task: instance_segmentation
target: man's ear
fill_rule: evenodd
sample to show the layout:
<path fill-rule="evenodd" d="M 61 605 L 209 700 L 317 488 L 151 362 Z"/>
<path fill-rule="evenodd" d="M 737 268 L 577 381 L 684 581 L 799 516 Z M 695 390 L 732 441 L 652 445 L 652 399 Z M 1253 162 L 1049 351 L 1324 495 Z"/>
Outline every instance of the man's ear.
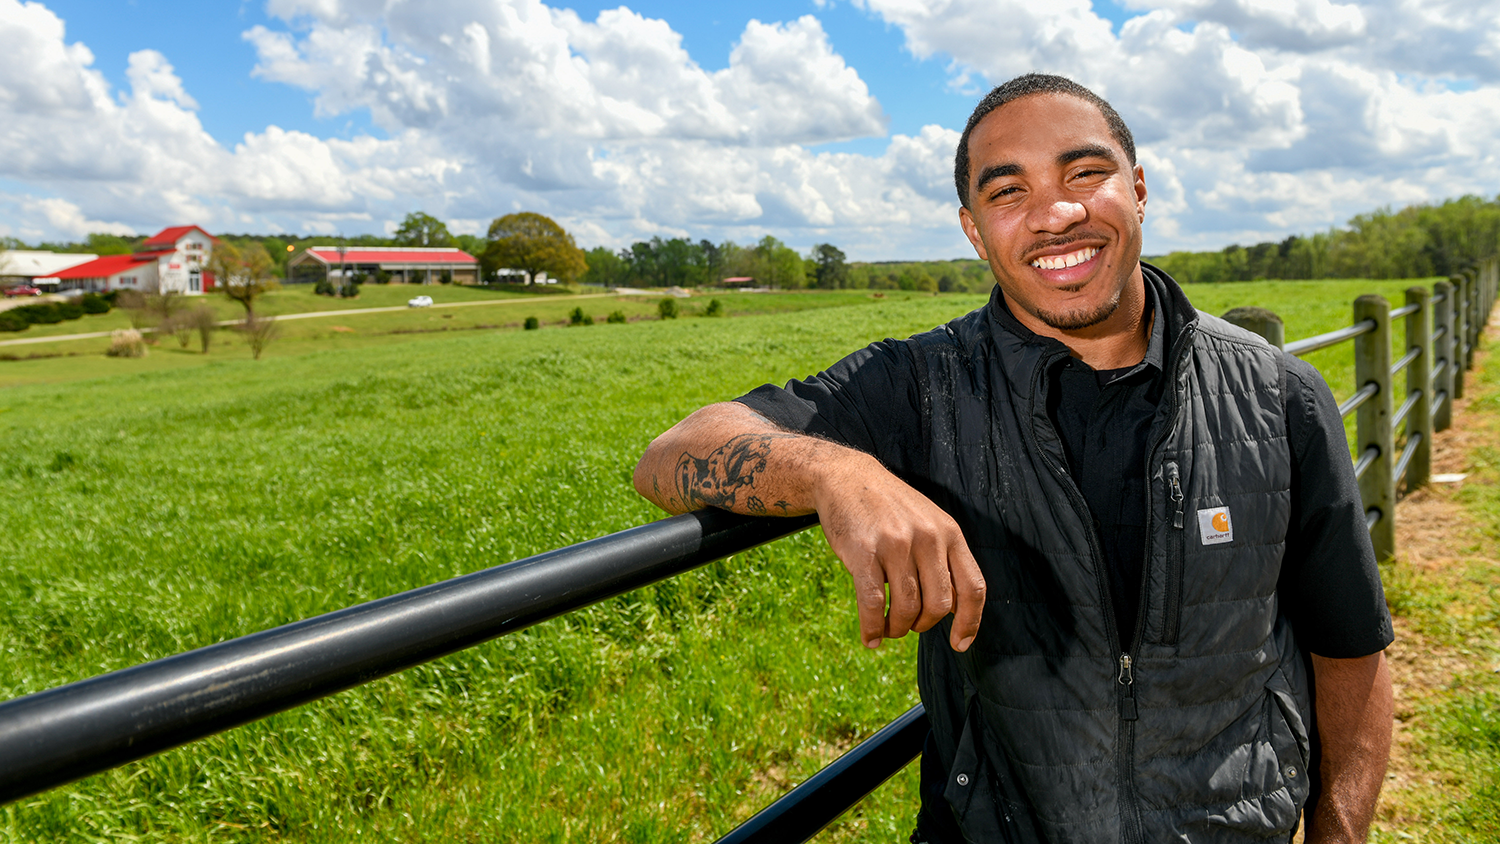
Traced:
<path fill-rule="evenodd" d="M 959 215 L 962 229 L 981 260 L 988 261 L 987 251 L 971 213 L 967 207 L 960 206 Z"/>
<path fill-rule="evenodd" d="M 1137 212 L 1139 221 L 1144 223 L 1145 211 L 1145 207 L 1147 200 L 1147 190 L 1144 175 L 1144 171 L 1141 165 L 1137 164 L 1134 169 L 1134 188 L 1137 201 Z"/>

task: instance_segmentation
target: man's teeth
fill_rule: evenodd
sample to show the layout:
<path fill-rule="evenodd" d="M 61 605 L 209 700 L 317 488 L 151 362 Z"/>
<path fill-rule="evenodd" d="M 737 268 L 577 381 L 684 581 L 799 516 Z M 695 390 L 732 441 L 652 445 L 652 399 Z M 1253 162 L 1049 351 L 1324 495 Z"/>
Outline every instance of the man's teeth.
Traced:
<path fill-rule="evenodd" d="M 1033 266 L 1041 269 L 1054 270 L 1072 267 L 1090 260 L 1098 253 L 1099 249 L 1090 247 L 1071 253 L 1063 255 L 1041 257 L 1032 262 Z"/>

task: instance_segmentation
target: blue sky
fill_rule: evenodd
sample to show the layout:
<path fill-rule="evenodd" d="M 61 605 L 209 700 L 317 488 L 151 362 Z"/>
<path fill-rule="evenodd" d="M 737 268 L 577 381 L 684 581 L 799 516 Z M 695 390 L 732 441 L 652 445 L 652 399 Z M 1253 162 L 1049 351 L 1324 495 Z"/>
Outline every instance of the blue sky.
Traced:
<path fill-rule="evenodd" d="M 1136 130 L 1150 188 L 1146 249 L 1216 248 L 1327 228 L 1374 207 L 1496 192 L 1500 165 L 1479 141 L 1500 125 L 1500 10 L 1487 4 L 1221 0 L 1029 3 L 1022 0 L 782 0 L 722 6 L 653 0 L 548 6 L 537 0 L 274 0 L 190 6 L 153 0 L 111 4 L 73 0 L 0 0 L 0 49 L 18 58 L 0 72 L 1 122 L 21 128 L 0 139 L 0 234 L 32 240 L 196 222 L 225 231 L 386 232 L 409 210 L 426 210 L 472 232 L 512 209 L 538 210 L 564 221 L 583 243 L 619 246 L 652 235 L 751 240 L 770 233 L 799 248 L 832 241 L 859 258 L 956 257 L 969 252 L 956 227 L 950 177 L 952 145 L 973 103 L 987 87 L 1028 69 L 1065 73 L 1108 96 Z"/>

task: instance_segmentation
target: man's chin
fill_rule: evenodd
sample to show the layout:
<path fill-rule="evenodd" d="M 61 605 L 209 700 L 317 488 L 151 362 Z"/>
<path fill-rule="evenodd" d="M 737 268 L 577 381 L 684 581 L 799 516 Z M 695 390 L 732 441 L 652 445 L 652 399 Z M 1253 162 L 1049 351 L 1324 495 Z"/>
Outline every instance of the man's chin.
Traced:
<path fill-rule="evenodd" d="M 1050 327 L 1062 331 L 1077 331 L 1091 328 L 1108 320 L 1116 312 L 1121 299 L 1117 296 L 1110 301 L 1092 310 L 1078 310 L 1063 312 L 1050 312 L 1039 309 L 1035 311 L 1035 316 Z"/>

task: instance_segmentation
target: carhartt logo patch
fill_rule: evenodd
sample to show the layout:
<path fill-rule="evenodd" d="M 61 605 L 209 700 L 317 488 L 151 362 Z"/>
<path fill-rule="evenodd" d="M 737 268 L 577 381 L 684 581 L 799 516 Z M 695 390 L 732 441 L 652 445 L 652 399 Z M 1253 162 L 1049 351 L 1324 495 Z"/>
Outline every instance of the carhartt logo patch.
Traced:
<path fill-rule="evenodd" d="M 1233 536 L 1229 508 L 1225 507 L 1218 507 L 1198 510 L 1198 518 L 1200 526 L 1200 533 L 1203 545 L 1222 544 L 1232 542 Z"/>

